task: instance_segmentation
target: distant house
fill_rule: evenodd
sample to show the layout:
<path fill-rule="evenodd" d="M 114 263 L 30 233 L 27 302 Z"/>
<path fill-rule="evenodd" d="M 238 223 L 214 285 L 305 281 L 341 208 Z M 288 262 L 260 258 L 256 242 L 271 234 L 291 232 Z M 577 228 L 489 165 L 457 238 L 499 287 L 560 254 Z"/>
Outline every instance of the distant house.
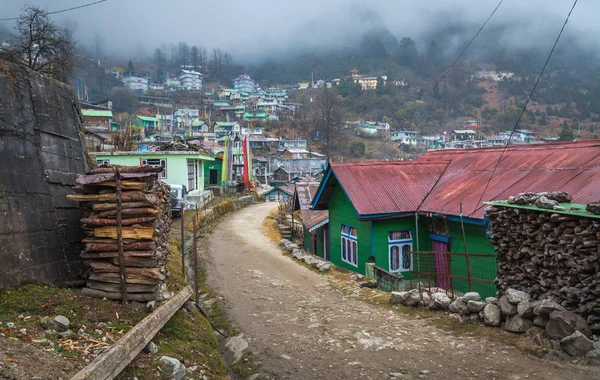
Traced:
<path fill-rule="evenodd" d="M 304 249 L 308 252 L 329 260 L 328 241 L 329 235 L 328 226 L 329 212 L 326 210 L 311 210 L 311 206 L 313 198 L 317 191 L 319 182 L 297 182 L 294 190 L 292 210 L 301 210 L 302 221 L 303 225 L 303 231 Z"/>
<path fill-rule="evenodd" d="M 235 90 L 240 92 L 255 93 L 258 91 L 259 87 L 257 83 L 251 78 L 247 74 L 242 74 L 233 80 L 233 85 Z"/>
<path fill-rule="evenodd" d="M 241 127 L 239 123 L 235 121 L 233 122 L 225 122 L 217 121 L 213 123 L 213 131 L 220 137 L 227 135 L 230 135 L 236 133 L 240 133 L 241 131 Z"/>
<path fill-rule="evenodd" d="M 89 151 L 100 151 L 109 148 L 106 143 L 110 135 L 118 131 L 118 124 L 112 122 L 113 118 L 112 110 L 105 108 L 96 107 L 92 108 L 83 108 L 82 104 L 81 114 L 83 119 L 84 137 L 86 145 Z"/>
<path fill-rule="evenodd" d="M 412 145 L 419 145 L 419 133 L 415 131 L 399 130 L 401 131 L 393 131 L 389 132 L 389 139 L 399 144 Z"/>
<path fill-rule="evenodd" d="M 535 132 L 528 130 L 522 129 L 519 129 L 515 130 L 515 134 L 517 134 L 519 140 L 526 143 L 531 143 L 535 138 Z"/>
<path fill-rule="evenodd" d="M 215 161 L 204 161 L 204 182 L 205 188 L 209 186 L 220 186 L 222 177 L 222 164 L 223 160 L 222 157 L 222 153 L 214 156 Z"/>
<path fill-rule="evenodd" d="M 180 82 L 180 88 L 188 90 L 192 90 L 194 91 L 201 90 L 203 82 L 202 78 L 202 74 L 196 71 L 192 70 L 182 70 L 178 78 Z"/>
<path fill-rule="evenodd" d="M 361 75 L 358 70 L 355 69 L 351 71 L 351 77 L 354 83 L 360 84 L 362 89 L 367 91 L 376 89 L 378 84 L 379 77 L 375 76 Z M 384 85 L 385 85 L 388 77 L 381 77 Z"/>
<path fill-rule="evenodd" d="M 149 85 L 149 81 L 148 77 L 140 74 L 129 73 L 123 76 L 122 81 L 125 87 L 133 91 L 140 92 L 144 92 L 148 91 Z"/>
<path fill-rule="evenodd" d="M 95 158 L 98 164 L 114 164 L 128 166 L 144 165 L 143 164 L 164 168 L 159 174 L 159 179 L 168 184 L 174 184 L 186 186 L 189 192 L 188 197 L 191 201 L 197 201 L 204 196 L 204 165 L 205 161 L 214 162 L 214 158 L 200 153 L 196 151 L 164 151 L 150 152 L 133 151 L 129 152 L 107 152 L 95 154 Z"/>
<path fill-rule="evenodd" d="M 294 190 L 293 185 L 286 186 L 285 185 L 280 187 L 276 187 L 264 194 L 265 202 L 288 202 L 292 198 Z"/>

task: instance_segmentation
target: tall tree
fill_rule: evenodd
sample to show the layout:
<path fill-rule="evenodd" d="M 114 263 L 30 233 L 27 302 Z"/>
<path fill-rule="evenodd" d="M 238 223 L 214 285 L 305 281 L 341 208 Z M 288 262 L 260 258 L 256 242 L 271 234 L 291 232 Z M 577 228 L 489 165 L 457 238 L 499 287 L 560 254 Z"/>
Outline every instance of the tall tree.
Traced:
<path fill-rule="evenodd" d="M 102 37 L 100 34 L 96 33 L 94 36 L 93 43 L 93 47 L 96 61 L 98 61 L 102 55 L 103 51 L 104 42 Z"/>
<path fill-rule="evenodd" d="M 400 41 L 398 48 L 396 56 L 399 64 L 406 67 L 414 68 L 418 65 L 419 59 L 418 52 L 415 43 L 411 38 L 405 37 Z"/>
<path fill-rule="evenodd" d="M 196 72 L 197 70 L 198 72 L 200 59 L 198 47 L 194 45 L 194 46 L 191 47 L 190 52 L 190 62 Z"/>
<path fill-rule="evenodd" d="M 342 140 L 342 129 L 343 125 L 342 118 L 342 109 L 338 98 L 333 91 L 332 92 L 325 85 L 316 98 L 315 112 L 314 117 L 316 130 L 323 135 L 325 147 L 325 152 L 328 164 L 331 160 L 331 156 L 335 148 L 341 144 Z"/>
<path fill-rule="evenodd" d="M 188 44 L 184 42 L 180 42 L 178 45 L 178 66 L 188 66 L 190 61 L 190 48 Z"/>
<path fill-rule="evenodd" d="M 9 53 L 13 60 L 22 62 L 30 68 L 64 82 L 68 82 L 73 70 L 73 62 L 74 44 L 68 37 L 64 30 L 50 21 L 46 10 L 33 6 L 26 6 L 16 22 L 17 42 Z"/>
<path fill-rule="evenodd" d="M 131 59 L 130 61 L 129 59 L 127 67 L 127 72 L 129 73 L 133 73 L 135 72 L 135 68 L 133 63 Z"/>
<path fill-rule="evenodd" d="M 165 73 L 166 69 L 166 56 L 164 52 L 159 48 L 158 47 L 155 51 L 154 57 L 156 68 L 156 80 L 159 84 L 164 82 Z"/>

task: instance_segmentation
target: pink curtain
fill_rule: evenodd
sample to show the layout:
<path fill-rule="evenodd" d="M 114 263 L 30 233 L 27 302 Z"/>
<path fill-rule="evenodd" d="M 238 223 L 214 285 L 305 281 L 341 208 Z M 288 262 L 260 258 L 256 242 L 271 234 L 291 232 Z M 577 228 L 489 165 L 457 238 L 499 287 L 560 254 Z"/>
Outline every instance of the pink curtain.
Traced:
<path fill-rule="evenodd" d="M 449 255 L 445 255 L 436 253 L 434 256 L 435 276 L 435 286 L 442 289 L 449 290 L 451 286 L 450 271 L 450 259 Z M 443 242 L 435 240 L 432 240 L 433 250 L 435 252 L 448 252 L 449 248 L 448 243 Z"/>

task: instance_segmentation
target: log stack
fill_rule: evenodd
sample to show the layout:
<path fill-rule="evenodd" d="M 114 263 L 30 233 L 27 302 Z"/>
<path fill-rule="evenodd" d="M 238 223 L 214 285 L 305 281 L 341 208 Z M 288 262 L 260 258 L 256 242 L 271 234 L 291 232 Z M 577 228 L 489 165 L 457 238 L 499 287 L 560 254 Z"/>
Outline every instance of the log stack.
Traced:
<path fill-rule="evenodd" d="M 83 294 L 94 297 L 122 300 L 124 290 L 128 300 L 143 301 L 156 300 L 161 282 L 165 279 L 165 271 L 168 253 L 168 239 L 171 222 L 171 202 L 169 186 L 158 180 L 158 172 L 163 169 L 148 166 L 121 167 L 106 165 L 92 170 L 77 179 L 76 194 L 66 196 L 71 200 L 82 202 L 86 208 L 85 217 L 81 220 L 85 233 L 84 243 L 86 248 L 81 254 L 92 269 L 86 286 L 83 290 Z"/>
<path fill-rule="evenodd" d="M 491 241 L 497 254 L 498 270 L 496 282 L 501 294 L 509 288 L 515 288 L 529 293 L 533 299 L 550 299 L 559 303 L 567 309 L 587 318 L 590 325 L 600 329 L 600 219 L 571 215 L 550 210 L 531 210 L 509 207 L 491 206 L 485 209 L 490 219 Z"/>

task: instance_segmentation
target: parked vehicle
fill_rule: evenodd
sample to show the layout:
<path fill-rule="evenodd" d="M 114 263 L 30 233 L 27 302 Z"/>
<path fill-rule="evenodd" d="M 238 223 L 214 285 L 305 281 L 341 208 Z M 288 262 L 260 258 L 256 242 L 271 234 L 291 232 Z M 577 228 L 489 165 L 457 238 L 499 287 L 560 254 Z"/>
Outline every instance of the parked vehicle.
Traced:
<path fill-rule="evenodd" d="M 187 198 L 188 192 L 186 186 L 182 185 L 170 185 L 171 189 L 171 208 L 173 217 L 181 217 L 181 209 L 183 205 L 184 208 L 188 205 Z"/>

